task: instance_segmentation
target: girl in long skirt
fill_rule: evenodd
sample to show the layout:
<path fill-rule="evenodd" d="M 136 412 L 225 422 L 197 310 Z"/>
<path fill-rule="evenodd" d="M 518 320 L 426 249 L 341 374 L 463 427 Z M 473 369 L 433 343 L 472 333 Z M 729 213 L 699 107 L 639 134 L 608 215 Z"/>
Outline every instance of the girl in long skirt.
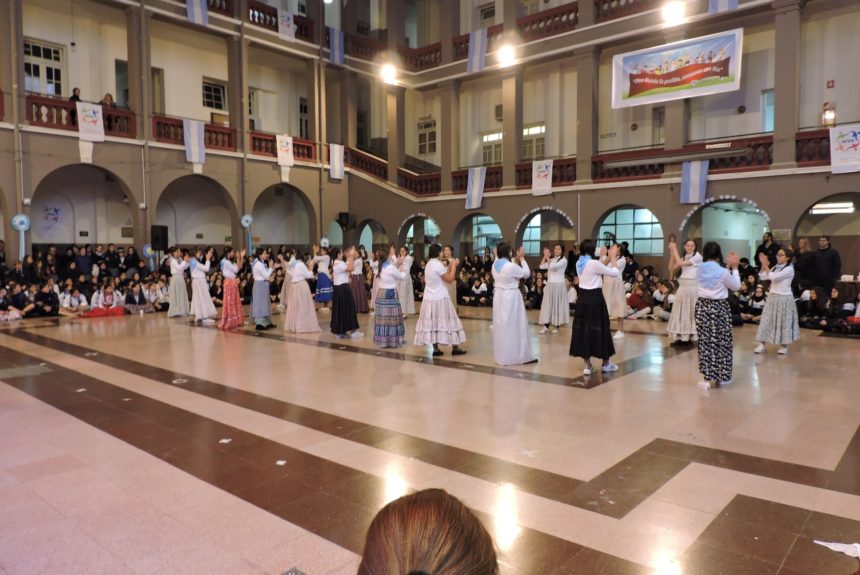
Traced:
<path fill-rule="evenodd" d="M 403 258 L 398 258 L 393 261 L 386 258 L 385 252 L 380 250 L 377 254 L 377 258 L 381 263 L 377 296 L 375 304 L 374 345 L 384 348 L 395 348 L 405 345 L 405 330 L 403 322 L 403 314 L 396 288 L 398 280 L 402 280 L 406 274 L 403 270 Z"/>
<path fill-rule="evenodd" d="M 695 313 L 695 308 L 698 297 L 698 289 L 697 276 L 699 267 L 702 263 L 702 256 L 698 252 L 696 242 L 688 239 L 684 246 L 685 254 L 681 259 L 677 247 L 677 243 L 669 242 L 670 260 L 670 271 L 680 269 L 679 286 L 675 295 L 669 322 L 667 330 L 671 341 L 697 341 Z"/>
<path fill-rule="evenodd" d="M 727 269 L 722 267 L 721 263 L 723 259 L 720 246 L 715 242 L 708 242 L 703 249 L 703 262 L 699 269 L 698 277 L 699 291 L 696 306 L 696 321 L 698 338 L 699 370 L 704 376 L 704 380 L 699 381 L 697 385 L 705 390 L 731 383 L 733 350 L 731 311 L 728 301 L 729 292 L 740 289 L 740 278 L 738 270 L 739 256 L 733 252 L 729 253 L 726 259 Z"/>
<path fill-rule="evenodd" d="M 456 270 L 460 260 L 453 259 L 447 267 L 439 258 L 442 252 L 441 245 L 434 244 L 429 247 L 429 260 L 425 267 L 425 286 L 419 318 L 416 326 L 415 345 L 433 345 L 433 356 L 439 356 L 443 354 L 438 345 L 452 345 L 452 355 L 462 355 L 467 352 L 459 347 L 466 339 L 462 324 L 455 309 L 446 286 L 456 281 Z"/>
<path fill-rule="evenodd" d="M 222 313 L 221 319 L 217 327 L 221 330 L 231 330 L 242 326 L 245 321 L 239 290 L 238 274 L 246 254 L 245 250 L 240 251 L 237 258 L 234 248 L 228 248 L 220 264 L 223 278 L 223 289 L 224 293 Z"/>
<path fill-rule="evenodd" d="M 316 296 L 315 300 L 320 306 L 321 311 L 329 311 L 333 297 L 333 287 L 329 269 L 331 260 L 328 248 L 319 248 L 314 245 L 311 250 L 314 255 L 313 261 L 311 265 L 316 264 L 317 268 Z"/>
<path fill-rule="evenodd" d="M 349 281 L 354 269 L 356 255 L 354 247 L 345 252 L 346 261 L 342 258 L 339 250 L 335 247 L 331 252 L 334 289 L 331 320 L 330 325 L 331 332 L 339 339 L 351 338 L 356 339 L 363 336 L 359 329 L 355 303 Z"/>
<path fill-rule="evenodd" d="M 321 331 L 317 317 L 313 298 L 307 281 L 315 276 L 301 258 L 297 258 L 290 270 L 292 285 L 289 291 L 289 298 L 286 305 L 286 312 L 284 320 L 284 330 L 293 333 L 313 333 Z"/>
<path fill-rule="evenodd" d="M 539 333 L 544 334 L 548 332 L 557 333 L 560 326 L 569 324 L 569 306 L 564 274 L 567 266 L 567 260 L 564 256 L 564 245 L 556 242 L 551 256 L 549 248 L 544 248 L 543 257 L 539 267 L 547 272 L 546 280 L 539 318 L 539 323 L 543 326 Z"/>
<path fill-rule="evenodd" d="M 759 325 L 756 339 L 759 343 L 753 352 L 758 353 L 764 353 L 766 344 L 780 345 L 778 353 L 784 355 L 788 353 L 788 346 L 799 339 L 799 321 L 797 309 L 793 295 L 792 288 L 795 272 L 791 262 L 793 253 L 789 248 L 780 248 L 776 256 L 777 264 L 772 270 L 766 254 L 758 254 L 762 269 L 758 277 L 762 280 L 771 280 L 771 285 Z"/>
<path fill-rule="evenodd" d="M 493 320 L 493 338 L 494 356 L 496 363 L 504 366 L 538 362 L 531 344 L 528 329 L 528 322 L 522 295 L 519 288 L 520 280 L 530 277 L 530 271 L 526 262 L 524 248 L 520 247 L 512 261 L 512 249 L 509 243 L 503 242 L 496 247 L 496 258 L 492 266 L 492 275 L 494 279 Z"/>
<path fill-rule="evenodd" d="M 404 319 L 409 315 L 415 315 L 415 304 L 413 283 L 411 273 L 411 269 L 414 259 L 408 252 L 407 247 L 401 247 L 399 251 L 403 269 L 406 275 L 397 282 L 397 293 L 400 303 Z"/>
<path fill-rule="evenodd" d="M 169 261 L 171 276 L 169 286 L 169 300 L 168 317 L 183 317 L 189 314 L 190 309 L 187 288 L 184 275 L 185 271 L 190 265 L 189 260 L 190 258 L 188 252 L 173 246 L 169 251 L 170 256 Z"/>
<path fill-rule="evenodd" d="M 603 360 L 601 371 L 605 373 L 617 371 L 619 367 L 609 359 L 615 352 L 609 319 L 609 314 L 604 296 L 605 281 L 610 278 L 619 279 L 621 274 L 618 263 L 621 248 L 616 244 L 612 245 L 606 253 L 606 264 L 594 259 L 595 245 L 594 241 L 587 239 L 580 244 L 580 255 L 576 267 L 579 283 L 579 290 L 574 317 L 569 355 L 582 358 L 585 362 L 584 375 L 588 376 L 593 373 L 591 358 L 596 357 Z"/>
<path fill-rule="evenodd" d="M 268 252 L 259 247 L 255 253 L 256 258 L 252 266 L 252 273 L 254 281 L 252 291 L 252 295 L 250 315 L 256 325 L 256 329 L 260 331 L 270 329 L 276 327 L 271 320 L 270 281 L 273 271 L 268 265 Z"/>
<path fill-rule="evenodd" d="M 618 329 L 612 338 L 617 339 L 625 338 L 623 328 L 624 322 L 624 318 L 627 314 L 627 305 L 626 292 L 622 278 L 623 271 L 626 266 L 626 260 L 624 256 L 620 251 L 621 247 L 615 244 L 619 251 L 619 256 L 616 261 L 615 266 L 620 273 L 616 276 L 604 276 L 603 279 L 602 289 L 609 316 L 616 318 Z M 607 261 L 605 254 L 601 254 L 601 262 L 605 264 Z"/>
<path fill-rule="evenodd" d="M 278 254 L 279 264 L 284 273 L 284 277 L 279 296 L 279 309 L 285 310 L 289 297 L 289 293 L 292 283 L 291 270 L 295 262 L 295 252 L 291 249 L 287 249 L 285 253 L 281 254 Z"/>
<path fill-rule="evenodd" d="M 192 283 L 192 293 L 191 310 L 196 322 L 201 322 L 205 324 L 214 324 L 217 311 L 212 300 L 207 275 L 210 270 L 211 262 L 214 252 L 214 248 L 208 248 L 204 255 L 203 251 L 198 249 L 194 258 L 190 263 Z"/>
<path fill-rule="evenodd" d="M 368 313 L 368 294 L 365 286 L 364 265 L 364 260 L 358 251 L 357 252 L 353 246 L 352 250 L 355 256 L 353 263 L 353 268 L 350 274 L 350 287 L 357 313 Z"/>

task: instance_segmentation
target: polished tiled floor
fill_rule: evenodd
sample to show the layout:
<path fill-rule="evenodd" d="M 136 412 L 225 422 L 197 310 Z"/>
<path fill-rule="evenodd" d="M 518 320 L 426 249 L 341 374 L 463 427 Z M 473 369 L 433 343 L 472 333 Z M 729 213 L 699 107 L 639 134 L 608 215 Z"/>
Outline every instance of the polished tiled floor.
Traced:
<path fill-rule="evenodd" d="M 380 506 L 404 493 L 432 486 L 444 488 L 473 508 L 494 536 L 504 574 L 589 573 L 848 575 L 859 562 L 814 544 L 813 540 L 860 542 L 859 342 L 806 332 L 787 357 L 752 354 L 753 327 L 736 329 L 734 385 L 708 393 L 696 388 L 696 349 L 667 346 L 661 322 L 629 322 L 627 338 L 618 345 L 618 374 L 582 377 L 582 362 L 567 356 L 570 332 L 532 337 L 541 359 L 537 365 L 495 368 L 488 310 L 464 309 L 468 356 L 433 358 L 425 348 L 378 351 L 365 339 L 341 341 L 327 333 L 295 336 L 280 331 L 224 333 L 159 316 L 60 321 L 38 320 L 0 328 L 0 573 L 271 573 L 354 574 L 367 525 Z"/>

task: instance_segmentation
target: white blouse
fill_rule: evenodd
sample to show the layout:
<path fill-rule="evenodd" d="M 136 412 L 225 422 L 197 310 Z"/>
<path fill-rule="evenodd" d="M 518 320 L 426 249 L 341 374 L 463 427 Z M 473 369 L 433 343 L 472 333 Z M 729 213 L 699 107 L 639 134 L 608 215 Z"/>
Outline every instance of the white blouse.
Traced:
<path fill-rule="evenodd" d="M 712 288 L 705 288 L 700 283 L 698 291 L 699 298 L 719 300 L 728 298 L 728 290 L 736 291 L 740 289 L 740 276 L 738 270 L 731 270 L 725 269 L 718 284 Z"/>
<path fill-rule="evenodd" d="M 616 263 L 618 267 L 605 265 L 599 261 L 591 259 L 587 262 L 583 270 L 579 275 L 579 285 L 580 289 L 595 289 L 602 288 L 603 282 L 603 276 L 617 278 L 621 278 L 621 270 L 625 266 L 621 263 Z M 619 258 L 618 262 L 624 262 L 624 258 Z"/>
<path fill-rule="evenodd" d="M 769 271 L 761 271 L 759 275 L 760 279 L 765 280 L 770 280 L 771 282 L 769 293 L 780 295 L 793 295 L 792 288 L 792 284 L 795 273 L 793 266 L 789 264 L 783 267 L 777 266 Z"/>
<path fill-rule="evenodd" d="M 173 276 L 182 275 L 189 265 L 189 262 L 177 259 L 178 258 L 170 257 L 170 263 L 171 275 Z"/>
<path fill-rule="evenodd" d="M 224 279 L 236 279 L 239 271 L 238 265 L 227 259 L 223 259 L 221 262 L 221 268 Z"/>
<path fill-rule="evenodd" d="M 253 278 L 255 282 L 268 282 L 271 273 L 266 263 L 259 259 L 253 262 L 252 269 Z"/>
<path fill-rule="evenodd" d="M 333 283 L 335 286 L 349 283 L 349 273 L 347 269 L 348 264 L 342 260 L 335 260 L 332 265 L 333 275 Z"/>
<path fill-rule="evenodd" d="M 208 259 L 205 264 L 201 263 L 197 260 L 193 260 L 191 267 L 191 279 L 201 279 L 205 280 L 210 269 L 210 262 Z"/>
<path fill-rule="evenodd" d="M 396 282 L 405 278 L 406 276 L 406 272 L 402 272 L 397 269 L 396 264 L 388 264 L 383 267 L 379 275 L 380 279 L 378 289 L 396 289 Z"/>
<path fill-rule="evenodd" d="M 524 258 L 519 265 L 509 261 L 503 264 L 500 270 L 497 270 L 495 261 L 492 267 L 492 275 L 494 279 L 494 290 L 519 290 L 519 286 L 520 280 L 530 277 L 530 270 Z"/>
<path fill-rule="evenodd" d="M 319 274 L 323 274 L 330 277 L 329 269 L 330 263 L 330 256 L 326 255 L 318 255 L 313 258 L 313 262 L 316 263 L 318 267 L 317 270 Z"/>
<path fill-rule="evenodd" d="M 311 272 L 303 261 L 297 259 L 292 267 L 290 271 L 291 283 L 296 283 L 314 278 L 313 272 Z"/>
<path fill-rule="evenodd" d="M 547 264 L 540 265 L 540 269 L 544 270 L 548 270 L 547 275 L 547 283 L 564 283 L 564 273 L 567 266 L 567 260 L 564 256 L 560 258 L 551 258 Z"/>
<path fill-rule="evenodd" d="M 439 259 L 432 259 L 425 265 L 425 287 L 423 297 L 424 301 L 436 301 L 446 299 L 450 299 L 450 295 L 445 285 L 445 282 L 442 277 L 448 272 L 448 268 Z"/>
<path fill-rule="evenodd" d="M 701 254 L 697 252 L 690 256 L 685 254 L 684 259 L 686 261 L 692 262 L 692 265 L 682 266 L 680 279 L 696 279 L 698 272 L 698 267 L 703 261 Z"/>
<path fill-rule="evenodd" d="M 359 276 L 363 276 L 363 259 L 359 257 L 354 260 L 354 268 L 351 275 Z"/>

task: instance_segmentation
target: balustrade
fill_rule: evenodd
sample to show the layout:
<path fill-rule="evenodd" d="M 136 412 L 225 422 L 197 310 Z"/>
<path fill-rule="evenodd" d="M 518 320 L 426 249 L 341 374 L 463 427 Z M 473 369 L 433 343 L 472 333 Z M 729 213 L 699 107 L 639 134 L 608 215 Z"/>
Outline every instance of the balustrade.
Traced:
<path fill-rule="evenodd" d="M 517 27 L 524 41 L 529 41 L 554 35 L 574 30 L 578 21 L 578 3 L 574 2 L 526 16 L 517 19 Z"/>
<path fill-rule="evenodd" d="M 160 116 L 153 116 L 153 136 L 157 142 L 184 145 L 183 119 Z M 236 151 L 236 129 L 210 124 L 206 124 L 204 128 L 204 144 L 207 149 L 230 151 Z"/>
<path fill-rule="evenodd" d="M 74 131 L 78 130 L 76 119 L 76 103 L 65 99 L 48 97 L 30 94 L 26 98 L 26 113 L 27 121 L 32 125 L 63 130 Z M 105 135 L 110 136 L 129 138 L 136 138 L 136 121 L 134 113 L 127 109 L 119 108 L 102 107 L 104 129 Z"/>
<path fill-rule="evenodd" d="M 830 164 L 830 143 L 829 130 L 824 129 L 797 133 L 796 138 L 796 160 L 799 166 L 818 166 Z"/>
<path fill-rule="evenodd" d="M 347 150 L 347 164 L 351 167 L 375 177 L 386 181 L 388 177 L 388 167 L 386 161 L 355 149 L 351 148 Z"/>
<path fill-rule="evenodd" d="M 454 58 L 456 60 L 464 59 L 468 57 L 468 52 L 470 33 L 453 38 Z M 500 38 L 503 31 L 503 24 L 498 24 L 487 28 L 487 51 L 489 52 L 493 46 L 494 43 Z"/>
<path fill-rule="evenodd" d="M 437 172 L 428 174 L 415 174 L 400 167 L 398 170 L 398 186 L 416 195 L 431 195 L 440 193 L 441 189 L 441 174 Z"/>
<path fill-rule="evenodd" d="M 278 30 L 278 12 L 276 8 L 258 0 L 248 0 L 248 12 L 247 17 L 249 23 L 277 32 Z M 314 21 L 308 18 L 294 13 L 293 18 L 295 29 L 295 38 L 309 42 L 313 42 Z"/>
<path fill-rule="evenodd" d="M 552 186 L 555 187 L 575 184 L 576 177 L 576 157 L 568 157 L 566 158 L 557 158 L 553 160 L 552 177 Z M 531 187 L 532 183 L 532 161 L 515 164 L 515 186 L 521 188 Z"/>
<path fill-rule="evenodd" d="M 656 8 L 662 3 L 657 0 L 594 0 L 595 19 L 597 23 L 603 22 L 635 14 Z"/>
<path fill-rule="evenodd" d="M 402 46 L 398 49 L 404 64 L 406 68 L 414 71 L 418 71 L 438 66 L 441 62 L 441 43 L 437 43 L 418 48 L 413 48 Z"/>

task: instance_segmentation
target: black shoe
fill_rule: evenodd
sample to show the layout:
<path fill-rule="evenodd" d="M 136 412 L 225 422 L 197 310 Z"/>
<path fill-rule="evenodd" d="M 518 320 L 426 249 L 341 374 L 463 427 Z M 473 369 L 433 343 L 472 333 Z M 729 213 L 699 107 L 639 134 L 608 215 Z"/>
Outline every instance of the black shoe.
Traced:
<path fill-rule="evenodd" d="M 432 356 L 436 357 L 441 356 L 445 353 L 441 350 L 435 350 L 432 352 Z"/>
<path fill-rule="evenodd" d="M 266 329 L 266 327 L 262 325 L 258 324 L 257 324 L 255 328 L 258 331 L 265 331 Z"/>
<path fill-rule="evenodd" d="M 462 349 L 457 348 L 452 350 L 452 356 L 457 356 L 464 355 L 468 352 L 467 351 Z"/>
<path fill-rule="evenodd" d="M 266 329 L 273 329 L 277 327 L 275 324 L 269 324 L 269 325 L 264 328 Z"/>
<path fill-rule="evenodd" d="M 538 363 L 538 358 L 536 358 L 530 361 L 526 362 L 525 363 L 524 365 L 534 364 Z"/>

